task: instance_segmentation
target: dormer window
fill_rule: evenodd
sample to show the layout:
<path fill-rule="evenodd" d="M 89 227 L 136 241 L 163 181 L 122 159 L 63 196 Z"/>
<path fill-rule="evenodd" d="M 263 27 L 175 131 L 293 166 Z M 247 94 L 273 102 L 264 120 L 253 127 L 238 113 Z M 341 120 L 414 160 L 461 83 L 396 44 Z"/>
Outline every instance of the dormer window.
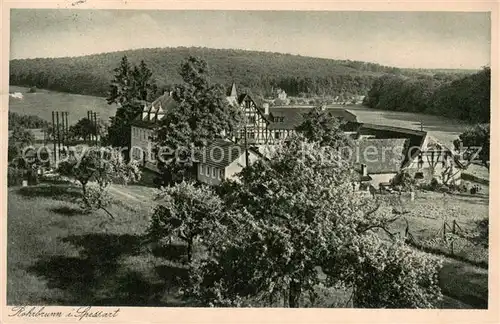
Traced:
<path fill-rule="evenodd" d="M 274 118 L 274 122 L 281 123 L 284 121 L 284 117 L 282 116 L 277 116 L 275 117 Z"/>

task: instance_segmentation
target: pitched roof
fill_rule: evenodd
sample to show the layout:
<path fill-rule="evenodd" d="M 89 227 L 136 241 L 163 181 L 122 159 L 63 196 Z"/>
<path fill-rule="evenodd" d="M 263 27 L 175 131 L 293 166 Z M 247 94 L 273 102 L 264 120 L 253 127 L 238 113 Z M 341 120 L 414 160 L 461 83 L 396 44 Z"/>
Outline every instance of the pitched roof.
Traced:
<path fill-rule="evenodd" d="M 143 110 L 140 115 L 135 118 L 132 124 L 135 126 L 150 128 L 155 126 L 161 119 L 163 119 L 167 111 L 172 109 L 179 104 L 171 97 L 169 93 L 165 93 L 156 99 L 151 103 L 145 103 Z"/>
<path fill-rule="evenodd" d="M 228 166 L 242 155 L 245 151 L 245 147 L 230 141 L 224 140 L 217 140 L 212 143 L 206 146 L 202 150 L 202 152 L 196 155 L 198 163 L 206 164 L 220 168 L 224 168 Z M 251 149 L 247 149 L 252 153 L 257 155 L 258 154 Z"/>
<path fill-rule="evenodd" d="M 301 124 L 304 119 L 304 115 L 311 111 L 316 106 L 276 106 L 270 108 L 271 121 L 268 128 L 272 130 L 273 129 L 286 129 L 290 130 L 296 127 Z M 357 119 L 355 115 L 348 111 L 344 109 L 334 108 L 326 108 L 326 110 L 334 116 L 343 120 L 351 122 L 356 122 Z M 284 117 L 282 121 L 278 121 L 275 119 L 280 117 Z"/>
<path fill-rule="evenodd" d="M 368 139 L 356 140 L 350 158 L 357 168 L 360 169 L 361 163 L 366 165 L 368 174 L 395 173 L 400 170 L 405 160 L 405 155 L 408 154 L 408 144 L 409 140 L 405 138 L 391 138 L 387 139 Z"/>
<path fill-rule="evenodd" d="M 236 84 L 233 82 L 230 88 L 227 89 L 226 95 L 230 97 L 237 97 L 237 95 Z"/>
<path fill-rule="evenodd" d="M 241 105 L 245 99 L 246 98 L 247 98 L 253 102 L 256 108 L 264 118 L 268 121 L 270 121 L 269 116 L 265 114 L 265 110 L 264 110 L 263 106 L 265 102 L 258 97 L 253 97 L 249 94 L 245 93 L 243 93 L 237 96 L 237 105 Z"/>
<path fill-rule="evenodd" d="M 427 132 L 423 131 L 391 126 L 379 125 L 367 123 L 362 123 L 358 130 L 358 135 L 373 135 L 377 138 L 405 138 L 409 140 L 408 145 L 411 150 L 405 155 L 405 159 L 404 166 L 408 165 L 419 153 L 421 148 L 425 141 L 427 136 Z"/>

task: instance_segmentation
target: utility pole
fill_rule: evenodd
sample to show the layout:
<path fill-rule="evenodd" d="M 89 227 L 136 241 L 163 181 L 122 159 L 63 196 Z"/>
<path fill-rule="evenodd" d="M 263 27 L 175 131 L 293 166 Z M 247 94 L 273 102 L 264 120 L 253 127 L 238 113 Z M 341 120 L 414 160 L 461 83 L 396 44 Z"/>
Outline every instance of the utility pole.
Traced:
<path fill-rule="evenodd" d="M 60 112 L 56 111 L 56 122 L 57 140 L 57 155 L 58 159 L 60 155 L 61 143 L 61 137 L 60 128 L 59 113 Z"/>
<path fill-rule="evenodd" d="M 61 112 L 61 127 L 62 129 L 61 142 L 63 149 L 64 149 L 66 141 L 65 126 L 65 112 Z"/>
<path fill-rule="evenodd" d="M 65 122 L 66 128 L 65 133 L 67 137 L 69 133 L 68 115 L 68 112 L 65 112 Z"/>
<path fill-rule="evenodd" d="M 54 149 L 53 148 L 54 154 L 54 163 L 57 159 L 56 154 L 56 134 L 55 117 L 55 113 L 56 112 L 52 111 L 52 138 Z"/>
<path fill-rule="evenodd" d="M 91 110 L 87 111 L 87 118 L 90 124 L 91 128 L 92 128 L 92 122 L 91 111 L 89 111 Z M 91 146 L 92 146 L 92 129 L 91 129 L 90 129 L 88 141 L 88 145 Z"/>
<path fill-rule="evenodd" d="M 99 141 L 98 132 L 99 134 L 98 128 L 97 113 L 95 112 L 93 112 L 94 122 L 95 141 L 96 145 L 99 145 Z"/>

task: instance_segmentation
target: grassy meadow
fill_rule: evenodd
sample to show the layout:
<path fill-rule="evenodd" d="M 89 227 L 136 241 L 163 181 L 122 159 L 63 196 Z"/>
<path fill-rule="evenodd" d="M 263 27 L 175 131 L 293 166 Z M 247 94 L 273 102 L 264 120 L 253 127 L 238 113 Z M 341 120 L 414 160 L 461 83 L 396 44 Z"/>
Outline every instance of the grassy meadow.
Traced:
<path fill-rule="evenodd" d="M 85 304 L 107 306 L 196 306 L 195 301 L 185 300 L 178 292 L 180 281 L 187 279 L 185 245 L 175 244 L 169 247 L 161 247 L 142 244 L 151 211 L 155 189 L 144 185 L 113 186 L 111 192 L 115 200 L 110 210 L 117 218 L 112 221 L 102 210 L 89 214 L 82 214 L 76 201 L 80 195 L 79 188 L 72 183 L 55 181 L 23 188 L 10 186 L 8 193 L 8 231 L 7 304 L 70 305 Z M 440 308 L 486 308 L 488 301 L 488 270 L 444 256 L 435 256 L 444 260 L 444 266 L 440 274 L 440 284 L 445 296 Z M 442 215 L 438 206 L 432 214 L 428 212 L 431 205 L 436 205 L 437 195 L 420 195 L 415 201 L 414 214 L 407 217 L 414 232 L 421 237 L 433 236 L 440 220 L 429 220 L 428 217 Z M 460 222 L 467 224 L 487 213 L 487 205 L 480 199 L 463 199 L 459 196 L 450 196 L 448 203 L 454 205 L 460 204 Z M 322 291 L 323 299 L 318 307 L 344 307 L 349 294 L 322 287 L 317 287 Z"/>
<path fill-rule="evenodd" d="M 68 118 L 70 124 L 74 124 L 81 118 L 87 117 L 87 111 L 91 110 L 98 113 L 103 121 L 108 122 L 110 117 L 115 115 L 116 109 L 116 105 L 108 105 L 105 98 L 91 96 L 81 95 L 37 89 L 36 93 L 28 93 L 28 88 L 15 86 L 9 86 L 9 93 L 19 92 L 23 95 L 23 99 L 9 97 L 9 111 L 21 114 L 30 115 L 35 115 L 46 120 L 51 122 L 52 118 L 52 111 L 69 111 Z"/>
<path fill-rule="evenodd" d="M 183 299 L 178 293 L 179 283 L 186 278 L 185 247 L 180 244 L 162 248 L 141 244 L 153 203 L 154 190 L 150 180 L 139 184 L 126 186 L 113 186 L 110 191 L 116 198 L 110 210 L 117 218 L 111 221 L 103 211 L 82 214 L 76 201 L 81 193 L 72 183 L 44 183 L 26 188 L 12 187 L 8 188 L 7 304 L 78 305 L 195 306 L 194 302 Z M 414 202 L 404 201 L 405 216 L 412 234 L 418 242 L 433 239 L 445 221 L 455 220 L 462 228 L 473 228 L 474 222 L 488 216 L 487 187 L 484 195 L 447 195 L 431 192 L 418 192 Z M 10 92 L 22 92 L 23 99 L 9 98 L 9 110 L 16 113 L 35 115 L 50 121 L 52 110 L 68 111 L 71 124 L 86 116 L 86 110 L 97 111 L 106 122 L 115 113 L 116 107 L 108 105 L 104 98 L 55 92 L 40 89 L 35 93 L 28 93 L 26 88 L 10 86 Z M 435 256 L 443 259 L 444 266 L 440 274 L 440 283 L 445 296 L 441 308 L 486 308 L 488 303 L 488 269 L 443 255 Z M 468 125 L 442 117 L 419 114 L 375 110 L 358 106 L 347 106 L 363 122 L 419 129 L 422 120 L 425 130 L 448 146 Z M 457 247 L 455 254 L 463 260 L 487 264 L 488 250 L 477 247 Z M 347 297 L 337 292 L 325 290 L 323 307 L 343 305 Z M 470 172 L 487 179 L 489 175 L 482 166 L 472 166 Z M 394 232 L 404 232 L 407 222 L 403 219 L 394 224 Z"/>

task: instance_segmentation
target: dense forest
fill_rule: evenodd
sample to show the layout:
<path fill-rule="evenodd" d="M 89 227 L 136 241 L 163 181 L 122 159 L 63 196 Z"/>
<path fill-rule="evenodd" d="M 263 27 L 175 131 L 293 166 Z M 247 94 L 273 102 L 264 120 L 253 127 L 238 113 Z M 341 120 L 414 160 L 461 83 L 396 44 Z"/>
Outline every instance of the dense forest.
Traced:
<path fill-rule="evenodd" d="M 385 75 L 375 80 L 372 87 L 365 98 L 364 104 L 369 107 L 388 110 L 427 113 L 455 118 L 470 122 L 490 123 L 490 85 L 491 73 L 490 68 L 486 67 L 479 72 L 456 79 L 450 79 L 449 75 L 437 74 L 430 76 L 409 77 L 392 75 Z"/>
<path fill-rule="evenodd" d="M 181 82 L 179 70 L 182 61 L 190 55 L 202 58 L 209 64 L 212 82 L 226 84 L 236 82 L 240 88 L 246 88 L 259 95 L 267 97 L 271 95 L 273 89 L 280 88 L 292 96 L 310 96 L 365 95 L 377 78 L 384 74 L 408 76 L 433 74 L 437 71 L 401 69 L 363 62 L 346 60 L 335 60 L 276 53 L 225 49 L 214 49 L 193 47 L 141 49 L 77 57 L 10 60 L 10 85 L 34 86 L 51 90 L 106 97 L 113 74 L 113 70 L 125 54 L 132 64 L 138 64 L 142 59 L 153 72 L 153 80 L 161 91 Z M 445 75 L 455 77 L 471 71 L 446 71 Z"/>
<path fill-rule="evenodd" d="M 8 117 L 8 129 L 11 130 L 20 127 L 20 128 L 31 129 L 44 128 L 49 126 L 49 122 L 37 116 L 33 115 L 23 115 L 11 112 L 9 112 Z"/>

